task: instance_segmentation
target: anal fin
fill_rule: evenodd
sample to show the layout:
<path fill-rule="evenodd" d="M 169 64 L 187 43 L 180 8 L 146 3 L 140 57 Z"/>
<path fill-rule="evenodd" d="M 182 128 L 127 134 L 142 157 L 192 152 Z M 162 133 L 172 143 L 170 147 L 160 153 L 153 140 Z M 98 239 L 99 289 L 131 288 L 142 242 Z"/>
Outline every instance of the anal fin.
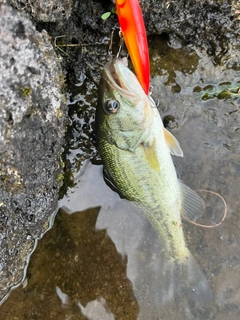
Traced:
<path fill-rule="evenodd" d="M 205 210 L 205 207 L 204 202 L 197 193 L 183 183 L 182 181 L 178 180 L 179 184 L 180 184 L 181 198 L 181 203 L 180 212 L 182 217 L 186 219 L 192 221 L 196 222 L 195 221 L 202 217 Z"/>

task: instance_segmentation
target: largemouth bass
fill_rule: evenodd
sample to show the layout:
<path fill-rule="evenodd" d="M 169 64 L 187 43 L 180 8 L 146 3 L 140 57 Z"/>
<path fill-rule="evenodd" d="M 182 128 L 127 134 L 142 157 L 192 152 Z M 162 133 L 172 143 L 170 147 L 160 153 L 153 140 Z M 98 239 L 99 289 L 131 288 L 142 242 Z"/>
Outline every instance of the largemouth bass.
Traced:
<path fill-rule="evenodd" d="M 127 66 L 126 60 L 114 59 L 104 67 L 99 87 L 98 103 L 96 113 L 96 130 L 97 146 L 101 156 L 105 170 L 116 188 L 121 195 L 139 206 L 158 235 L 163 245 L 165 261 L 162 271 L 165 276 L 164 284 L 166 293 L 170 298 L 184 287 L 194 291 L 197 302 L 205 302 L 211 298 L 211 290 L 206 279 L 186 245 L 182 228 L 181 215 L 193 220 L 197 217 L 201 216 L 204 210 L 204 204 L 198 195 L 188 187 L 178 180 L 171 155 L 184 156 L 178 142 L 172 134 L 164 128 L 160 115 L 152 99 L 146 95 L 136 77 Z"/>

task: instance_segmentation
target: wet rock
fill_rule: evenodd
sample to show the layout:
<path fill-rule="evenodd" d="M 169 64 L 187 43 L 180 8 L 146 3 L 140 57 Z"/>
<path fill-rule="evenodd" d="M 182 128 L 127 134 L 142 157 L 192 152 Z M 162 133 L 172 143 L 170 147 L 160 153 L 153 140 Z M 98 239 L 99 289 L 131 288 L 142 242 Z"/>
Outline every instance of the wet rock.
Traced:
<path fill-rule="evenodd" d="M 144 15 L 148 32 L 152 34 L 159 34 L 166 33 L 170 35 L 170 39 L 169 43 L 174 47 L 179 47 L 179 45 L 191 43 L 199 47 L 204 47 L 207 51 L 209 55 L 223 55 L 229 48 L 229 39 L 237 36 L 240 25 L 237 16 L 237 9 L 235 1 L 214 1 L 210 0 L 198 1 L 191 0 L 183 1 L 174 0 L 170 1 L 166 0 L 157 2 L 153 0 L 149 0 L 143 7 Z"/>
<path fill-rule="evenodd" d="M 240 25 L 240 13 L 239 1 L 235 0 L 228 0 L 218 1 L 206 0 L 202 1 L 186 0 L 181 1 L 175 0 L 165 0 L 161 1 L 149 0 L 147 1 L 140 1 L 148 34 L 159 34 L 166 33 L 171 35 L 171 41 L 172 46 L 178 46 L 184 44 L 189 43 L 205 47 L 210 55 L 218 54 L 222 54 L 228 50 L 229 46 L 229 41 L 234 37 L 238 36 Z M 111 11 L 115 6 L 113 1 L 80 1 L 76 4 L 72 13 L 71 22 L 79 27 L 80 31 L 86 30 L 89 38 L 92 30 L 97 34 L 109 34 L 112 28 L 117 21 L 117 17 L 113 14 L 105 21 L 101 20 L 101 16 L 104 12 Z M 73 38 L 79 36 L 72 34 Z"/>
<path fill-rule="evenodd" d="M 201 1 L 187 0 L 166 0 L 158 1 L 152 0 L 144 1 L 140 1 L 148 34 L 159 34 L 166 33 L 171 35 L 171 41 L 172 46 L 178 46 L 183 44 L 190 43 L 205 47 L 210 55 L 218 54 L 222 54 L 229 49 L 229 40 L 238 35 L 240 26 L 240 6 L 238 0 L 225 0 L 221 1 L 205 0 Z M 111 31 L 112 27 L 117 23 L 117 18 L 114 13 L 105 21 L 101 20 L 101 15 L 108 11 L 114 11 L 115 5 L 112 0 L 83 0 L 79 1 L 67 0 L 55 0 L 47 3 L 42 0 L 38 1 L 18 0 L 10 0 L 10 3 L 19 10 L 27 12 L 37 23 L 47 23 L 47 28 L 50 33 L 55 36 L 65 34 L 71 43 L 72 39 L 80 41 L 83 39 L 88 42 L 99 40 L 99 35 L 108 35 Z"/>
<path fill-rule="evenodd" d="M 234 8 L 232 11 L 232 1 L 214 1 L 210 0 L 198 1 L 191 0 L 183 1 L 178 1 L 174 0 L 170 1 L 165 0 L 160 2 L 149 0 L 144 8 L 145 16 L 147 23 L 148 32 L 155 34 L 165 32 L 173 35 L 174 39 L 173 43 L 180 40 L 181 42 L 194 44 L 198 46 L 205 46 L 209 54 L 213 55 L 221 51 L 226 51 L 228 47 L 227 33 L 234 33 L 239 28 L 234 17 Z"/>
<path fill-rule="evenodd" d="M 25 11 L 32 17 L 33 17 L 35 21 L 42 22 L 52 22 L 57 23 L 55 22 L 61 23 L 66 20 L 70 17 L 73 4 L 73 0 L 58 0 L 48 1 L 40 0 L 36 1 L 32 0 L 10 0 L 11 5 L 13 5 L 16 9 Z"/>
<path fill-rule="evenodd" d="M 63 84 L 63 77 L 52 46 L 48 36 L 46 32 L 38 33 L 31 21 L 22 13 L 17 12 L 9 6 L 2 4 L 0 8 L 0 37 L 1 41 L 0 64 L 0 191 L 0 299 L 6 295 L 11 287 L 16 285 L 22 280 L 28 256 L 34 248 L 35 242 L 48 227 L 50 218 L 57 205 L 58 191 L 61 185 L 61 169 L 60 160 L 65 129 L 65 116 L 66 108 L 62 97 L 61 88 Z"/>
<path fill-rule="evenodd" d="M 240 19 L 240 6 L 238 0 L 225 0 L 221 1 L 205 0 L 201 1 L 187 0 L 164 0 L 160 1 L 150 0 L 140 2 L 143 13 L 148 35 L 168 34 L 169 38 L 168 44 L 175 49 L 190 43 L 198 47 L 203 47 L 218 63 L 226 52 L 231 50 L 232 45 L 238 45 L 239 41 Z M 111 0 L 83 0 L 79 1 L 67 0 L 54 0 L 48 5 L 41 1 L 11 0 L 9 2 L 19 10 L 27 12 L 34 20 L 37 24 L 38 29 L 45 28 L 61 47 L 58 47 L 71 55 L 70 60 L 66 53 L 64 61 L 66 68 L 74 68 L 77 76 L 88 72 L 86 65 L 97 63 L 99 54 L 95 50 L 99 43 L 104 41 L 110 34 L 113 28 L 118 22 L 116 14 L 112 13 L 110 17 L 105 21 L 101 19 L 102 14 L 109 11 L 113 12 L 115 8 L 115 3 Z"/>

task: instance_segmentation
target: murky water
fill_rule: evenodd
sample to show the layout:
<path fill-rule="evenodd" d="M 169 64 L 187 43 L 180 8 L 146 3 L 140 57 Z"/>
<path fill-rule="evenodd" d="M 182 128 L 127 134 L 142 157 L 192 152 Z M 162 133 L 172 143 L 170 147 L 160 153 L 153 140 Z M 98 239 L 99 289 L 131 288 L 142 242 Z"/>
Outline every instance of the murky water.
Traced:
<path fill-rule="evenodd" d="M 0 320 L 23 319 L 85 319 L 102 320 L 122 319 L 126 320 L 143 319 L 153 320 L 162 319 L 240 319 L 240 240 L 239 236 L 240 222 L 239 218 L 240 162 L 240 98 L 236 88 L 240 88 L 239 59 L 236 53 L 240 48 L 234 47 L 218 62 L 201 51 L 191 47 L 173 49 L 168 46 L 166 39 L 155 37 L 150 40 L 152 63 L 152 96 L 159 104 L 159 109 L 165 123 L 178 139 L 184 153 L 184 159 L 174 159 L 183 181 L 191 188 L 213 190 L 224 196 L 228 206 L 228 213 L 224 222 L 218 227 L 211 229 L 204 229 L 184 222 L 184 231 L 188 247 L 198 262 L 210 284 L 213 294 L 213 300 L 202 306 L 196 306 L 191 301 L 191 297 L 182 297 L 174 303 L 159 304 L 161 285 L 156 277 L 160 261 L 158 243 L 152 228 L 144 218 L 136 212 L 104 183 L 102 176 L 102 167 L 84 159 L 89 158 L 98 160 L 92 141 L 95 106 L 100 67 L 96 70 L 98 78 L 75 79 L 77 84 L 69 95 L 70 113 L 72 121 L 69 133 L 70 148 L 67 154 L 68 163 L 71 168 L 75 184 L 59 202 L 60 210 L 55 219 L 54 227 L 43 237 L 32 257 L 25 282 L 19 288 L 12 292 L 9 298 L 0 308 Z M 221 219 L 223 208 L 217 206 L 210 196 L 206 203 L 213 209 L 206 221 Z M 104 55 L 100 60 L 104 63 Z"/>

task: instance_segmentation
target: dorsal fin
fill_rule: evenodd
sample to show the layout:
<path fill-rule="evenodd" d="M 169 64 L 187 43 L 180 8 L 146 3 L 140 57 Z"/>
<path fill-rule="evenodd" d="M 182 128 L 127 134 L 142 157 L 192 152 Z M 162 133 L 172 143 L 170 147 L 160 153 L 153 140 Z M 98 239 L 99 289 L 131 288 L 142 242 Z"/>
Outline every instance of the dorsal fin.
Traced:
<path fill-rule="evenodd" d="M 179 143 L 175 137 L 165 128 L 164 129 L 164 137 L 170 149 L 170 153 L 173 155 L 181 157 L 183 157 L 183 153 Z"/>

